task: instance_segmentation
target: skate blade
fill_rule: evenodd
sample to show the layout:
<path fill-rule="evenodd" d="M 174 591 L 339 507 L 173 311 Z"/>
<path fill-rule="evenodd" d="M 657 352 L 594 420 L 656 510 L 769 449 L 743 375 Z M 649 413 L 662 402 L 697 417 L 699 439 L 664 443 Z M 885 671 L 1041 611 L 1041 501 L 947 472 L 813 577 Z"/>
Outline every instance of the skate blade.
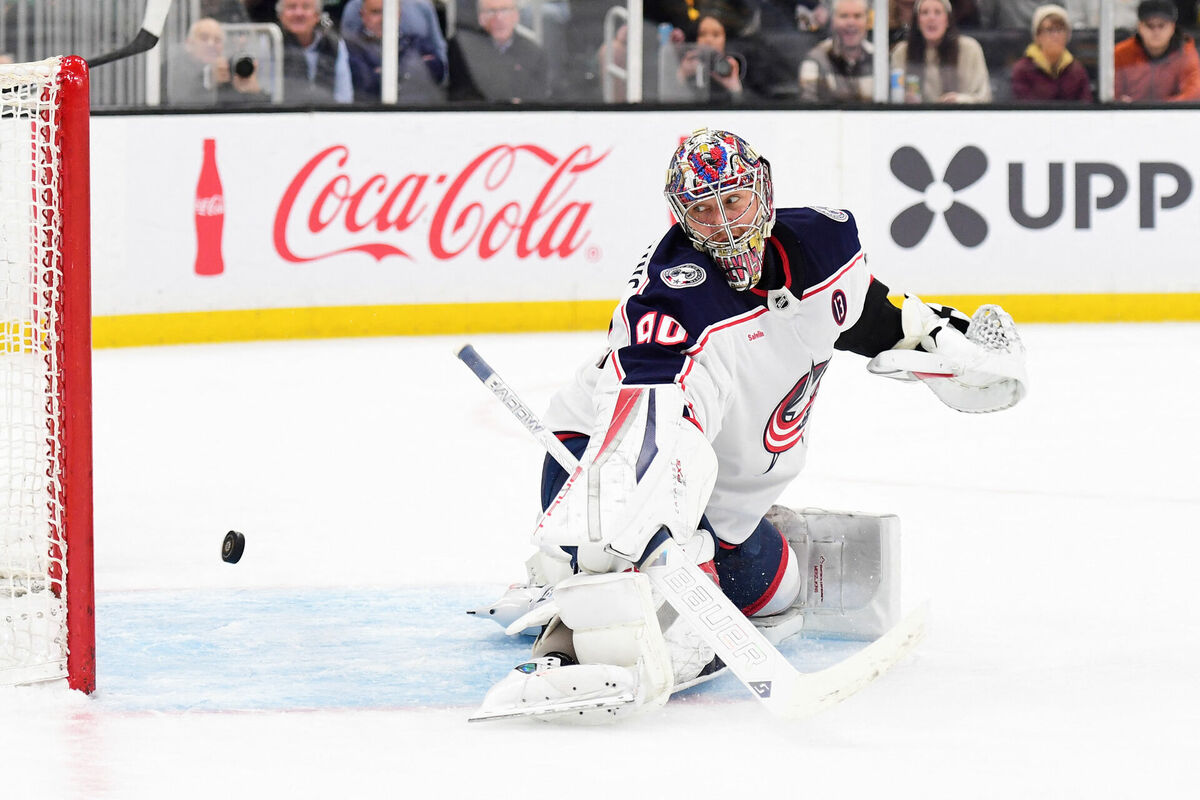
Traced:
<path fill-rule="evenodd" d="M 545 705 L 526 709 L 509 709 L 493 711 L 481 711 L 468 718 L 468 722 L 480 722 L 498 720 L 524 718 L 550 718 L 558 716 L 578 714 L 587 711 L 595 711 L 614 710 L 635 704 L 635 695 L 630 693 L 610 697 L 557 703 L 552 706 Z"/>

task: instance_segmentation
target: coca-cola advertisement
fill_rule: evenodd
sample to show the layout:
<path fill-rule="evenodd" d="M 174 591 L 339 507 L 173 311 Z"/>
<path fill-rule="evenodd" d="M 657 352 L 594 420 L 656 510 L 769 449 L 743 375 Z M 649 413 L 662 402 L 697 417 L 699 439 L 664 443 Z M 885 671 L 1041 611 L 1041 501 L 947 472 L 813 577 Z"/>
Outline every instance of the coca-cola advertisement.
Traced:
<path fill-rule="evenodd" d="M 491 261 L 501 256 L 519 260 L 564 261 L 580 253 L 593 235 L 596 218 L 591 214 L 598 198 L 594 178 L 610 152 L 588 143 L 553 149 L 540 144 L 500 142 L 464 161 L 435 164 L 423 171 L 378 172 L 370 154 L 355 153 L 345 144 L 332 144 L 309 157 L 286 186 L 271 229 L 277 255 L 289 263 L 315 262 L 355 252 L 379 261 L 391 258 L 409 262 Z"/>
<path fill-rule="evenodd" d="M 425 312 L 422 331 L 456 331 L 488 306 L 513 331 L 563 323 L 563 309 L 587 307 L 587 325 L 600 328 L 644 250 L 672 224 L 662 193 L 666 163 L 682 136 L 702 125 L 737 130 L 771 161 L 777 207 L 808 205 L 852 210 L 873 271 L 888 283 L 930 295 L 1001 294 L 1061 297 L 1063 292 L 1196 292 L 1196 270 L 1173 255 L 1196 239 L 1194 187 L 1200 166 L 1185 128 L 1171 128 L 1151 143 L 1136 128 L 1153 121 L 1153 111 L 1113 115 L 1103 127 L 1066 112 L 1046 112 L 1061 135 L 1053 145 L 1027 145 L 1018 113 L 954 114 L 947 112 L 506 112 L 384 112 L 116 116 L 95 118 L 92 129 L 94 314 L 99 318 L 184 312 L 280 310 L 369 308 L 355 320 L 392 319 L 386 331 L 401 332 L 411 310 Z M 1117 269 L 1111 255 L 1135 245 L 1148 270 Z"/>

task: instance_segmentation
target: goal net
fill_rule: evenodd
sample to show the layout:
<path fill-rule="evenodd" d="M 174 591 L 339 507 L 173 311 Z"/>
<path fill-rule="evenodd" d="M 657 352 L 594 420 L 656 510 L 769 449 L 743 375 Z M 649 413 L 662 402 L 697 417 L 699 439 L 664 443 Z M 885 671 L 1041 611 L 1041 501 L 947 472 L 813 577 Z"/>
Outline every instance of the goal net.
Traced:
<path fill-rule="evenodd" d="M 87 68 L 84 60 L 68 56 L 35 63 L 0 66 L 0 686 L 66 677 L 72 687 L 91 692 L 95 684 L 91 530 L 90 321 Z"/>

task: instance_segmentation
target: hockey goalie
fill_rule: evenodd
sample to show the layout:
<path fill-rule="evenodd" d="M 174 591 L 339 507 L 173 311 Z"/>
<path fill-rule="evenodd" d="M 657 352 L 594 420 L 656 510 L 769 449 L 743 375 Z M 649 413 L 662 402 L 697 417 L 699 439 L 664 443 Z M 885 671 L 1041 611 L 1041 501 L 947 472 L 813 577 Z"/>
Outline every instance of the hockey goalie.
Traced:
<path fill-rule="evenodd" d="M 677 221 L 642 257 L 612 318 L 606 351 L 579 368 L 573 381 L 555 396 L 544 420 L 579 463 L 571 474 L 548 457 L 542 479 L 542 512 L 534 537 L 539 549 L 527 562 L 527 582 L 516 586 L 487 611 L 513 634 L 534 633 L 532 656 L 491 689 L 473 720 L 526 716 L 581 722 L 607 721 L 659 708 L 677 691 L 716 673 L 724 666 L 707 639 L 655 590 L 644 572 L 663 537 L 669 537 L 772 643 L 803 630 L 874 639 L 895 624 L 899 609 L 899 522 L 891 515 L 789 509 L 773 504 L 806 463 L 807 429 L 826 369 L 836 350 L 865 356 L 873 374 L 924 383 L 945 404 L 961 412 L 993 412 L 1012 407 L 1026 394 L 1024 350 L 1011 317 L 996 305 L 984 305 L 971 317 L 908 295 L 899 308 L 889 300 L 889 288 L 869 272 L 852 214 L 822 207 L 774 208 L 770 165 L 745 140 L 727 131 L 701 129 L 682 142 L 670 158 L 664 194 Z"/>

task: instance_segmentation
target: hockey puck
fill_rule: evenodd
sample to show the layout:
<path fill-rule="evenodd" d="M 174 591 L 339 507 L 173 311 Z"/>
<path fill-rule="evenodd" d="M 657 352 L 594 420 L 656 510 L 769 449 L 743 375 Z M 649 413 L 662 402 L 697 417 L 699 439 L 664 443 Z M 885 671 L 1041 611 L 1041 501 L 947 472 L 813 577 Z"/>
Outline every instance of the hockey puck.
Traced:
<path fill-rule="evenodd" d="M 243 534 L 239 532 L 230 530 L 226 535 L 223 542 L 221 554 L 222 559 L 227 563 L 237 563 L 240 559 L 243 553 L 245 545 L 245 538 Z"/>

